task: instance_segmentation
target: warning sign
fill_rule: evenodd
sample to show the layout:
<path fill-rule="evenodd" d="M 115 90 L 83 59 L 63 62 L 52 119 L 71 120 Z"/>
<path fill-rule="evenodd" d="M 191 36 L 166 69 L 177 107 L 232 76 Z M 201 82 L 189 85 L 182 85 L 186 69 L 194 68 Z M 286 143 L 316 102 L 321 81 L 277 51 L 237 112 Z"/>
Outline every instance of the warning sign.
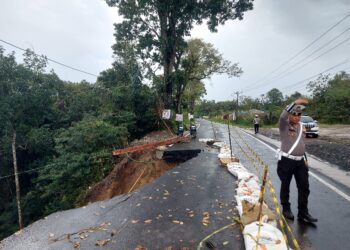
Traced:
<path fill-rule="evenodd" d="M 176 121 L 182 122 L 183 120 L 183 114 L 176 114 Z"/>
<path fill-rule="evenodd" d="M 164 109 L 162 113 L 162 119 L 164 119 L 169 120 L 171 117 L 171 110 L 169 109 Z"/>

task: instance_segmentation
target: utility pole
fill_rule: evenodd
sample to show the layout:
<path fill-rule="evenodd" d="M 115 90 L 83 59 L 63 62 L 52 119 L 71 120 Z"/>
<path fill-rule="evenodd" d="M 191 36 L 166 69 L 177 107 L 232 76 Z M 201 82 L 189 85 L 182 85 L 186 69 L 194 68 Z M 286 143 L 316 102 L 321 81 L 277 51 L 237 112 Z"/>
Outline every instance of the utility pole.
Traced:
<path fill-rule="evenodd" d="M 232 93 L 236 95 L 236 113 L 238 114 L 239 99 L 239 94 L 240 96 L 241 92 L 237 91 L 236 92 Z"/>

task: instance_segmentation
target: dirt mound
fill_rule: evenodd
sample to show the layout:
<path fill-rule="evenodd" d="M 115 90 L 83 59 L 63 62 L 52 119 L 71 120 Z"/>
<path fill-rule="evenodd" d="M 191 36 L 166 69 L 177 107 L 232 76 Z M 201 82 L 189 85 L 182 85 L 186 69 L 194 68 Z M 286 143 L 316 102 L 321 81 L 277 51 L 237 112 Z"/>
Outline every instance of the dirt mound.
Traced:
<path fill-rule="evenodd" d="M 151 182 L 162 175 L 165 172 L 175 167 L 178 163 L 169 163 L 156 157 L 156 149 L 152 149 L 136 152 L 125 156 L 121 156 L 121 161 L 116 165 L 108 176 L 94 186 L 92 188 L 88 193 L 82 202 L 82 205 L 97 201 L 108 199 L 114 197 L 114 196 L 131 192 L 147 183 Z M 139 140 L 132 142 L 131 145 L 141 145 L 147 143 L 163 140 L 170 137 L 169 133 L 165 131 L 157 131 L 151 133 Z"/>

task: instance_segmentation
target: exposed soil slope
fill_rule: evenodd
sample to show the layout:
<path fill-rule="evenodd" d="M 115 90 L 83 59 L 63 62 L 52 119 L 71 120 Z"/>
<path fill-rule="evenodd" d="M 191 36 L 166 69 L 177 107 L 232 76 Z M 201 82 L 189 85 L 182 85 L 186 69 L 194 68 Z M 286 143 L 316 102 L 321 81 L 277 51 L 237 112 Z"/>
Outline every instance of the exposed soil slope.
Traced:
<path fill-rule="evenodd" d="M 177 163 L 168 163 L 156 157 L 156 149 L 146 150 L 133 153 L 129 155 L 120 156 L 121 160 L 114 168 L 110 174 L 103 180 L 91 188 L 89 192 L 86 196 L 82 204 L 108 199 L 114 197 L 114 196 L 131 192 L 147 183 L 149 183 L 177 165 Z M 157 131 L 149 134 L 140 140 L 135 141 L 130 145 L 140 145 L 151 142 L 163 140 L 172 136 L 172 135 L 165 131 Z"/>

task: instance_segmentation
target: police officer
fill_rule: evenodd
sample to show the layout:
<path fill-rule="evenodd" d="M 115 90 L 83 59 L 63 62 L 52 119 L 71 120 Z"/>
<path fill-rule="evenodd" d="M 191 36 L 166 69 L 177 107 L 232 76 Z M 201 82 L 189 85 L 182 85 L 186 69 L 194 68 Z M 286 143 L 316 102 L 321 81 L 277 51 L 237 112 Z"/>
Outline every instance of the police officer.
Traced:
<path fill-rule="evenodd" d="M 309 186 L 309 180 L 308 167 L 304 158 L 305 152 L 305 140 L 304 142 L 305 135 L 303 128 L 300 122 L 301 110 L 301 105 L 306 105 L 308 101 L 300 98 L 288 106 L 282 113 L 279 120 L 279 127 L 281 142 L 281 149 L 279 153 L 279 158 L 277 170 L 278 175 L 281 181 L 280 198 L 284 217 L 291 220 L 294 220 L 294 216 L 291 210 L 289 199 L 290 185 L 293 175 L 296 181 L 298 192 L 298 219 L 305 222 L 312 223 L 319 221 L 310 215 L 308 209 L 308 197 L 310 193 Z"/>

